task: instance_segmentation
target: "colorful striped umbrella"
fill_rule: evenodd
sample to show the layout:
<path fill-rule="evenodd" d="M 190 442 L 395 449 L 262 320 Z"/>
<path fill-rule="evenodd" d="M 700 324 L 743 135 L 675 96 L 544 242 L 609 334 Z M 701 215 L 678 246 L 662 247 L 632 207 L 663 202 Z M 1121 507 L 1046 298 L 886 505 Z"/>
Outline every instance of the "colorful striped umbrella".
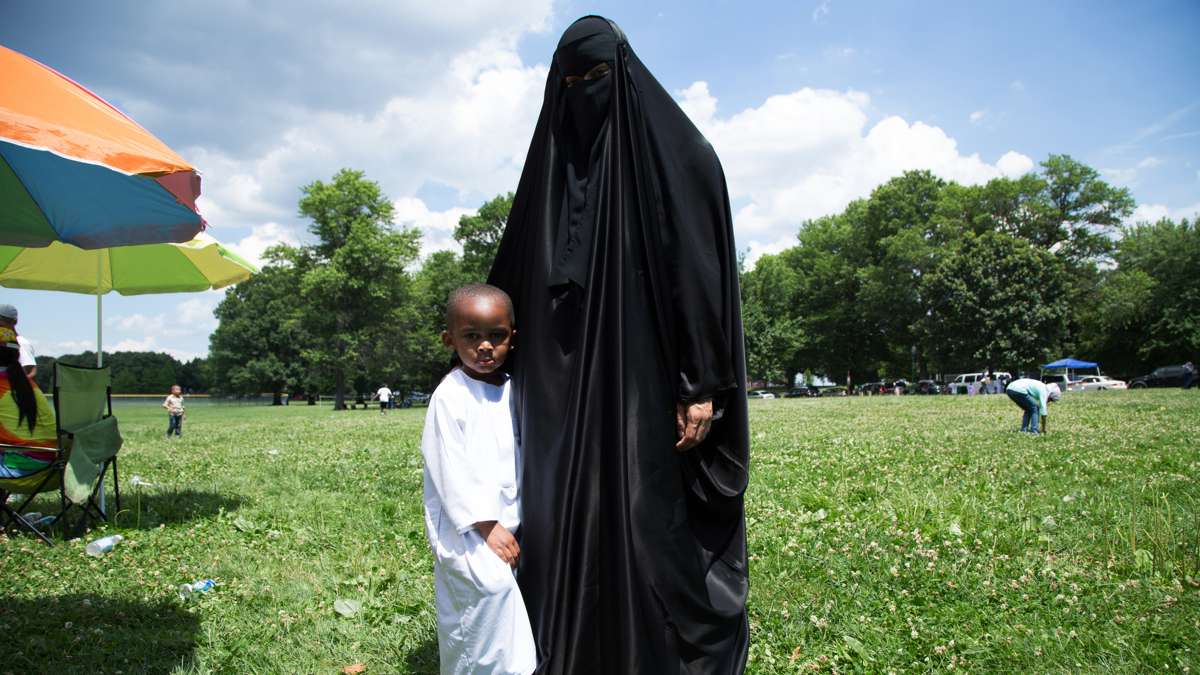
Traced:
<path fill-rule="evenodd" d="M 136 244 L 189 241 L 205 227 L 195 203 L 200 193 L 200 179 L 194 168 L 159 140 L 113 106 L 75 82 L 39 62 L 0 45 L 0 245 L 41 248 L 59 240 L 87 250 Z"/>
<path fill-rule="evenodd" d="M 0 286 L 24 289 L 50 290 L 97 295 L 97 363 L 102 366 L 102 295 L 112 291 L 125 295 L 188 292 L 195 292 L 225 287 L 247 279 L 258 270 L 254 266 L 207 234 L 201 233 L 191 241 L 179 244 L 170 243 L 137 245 L 88 250 L 59 242 L 43 247 L 0 246 Z"/>

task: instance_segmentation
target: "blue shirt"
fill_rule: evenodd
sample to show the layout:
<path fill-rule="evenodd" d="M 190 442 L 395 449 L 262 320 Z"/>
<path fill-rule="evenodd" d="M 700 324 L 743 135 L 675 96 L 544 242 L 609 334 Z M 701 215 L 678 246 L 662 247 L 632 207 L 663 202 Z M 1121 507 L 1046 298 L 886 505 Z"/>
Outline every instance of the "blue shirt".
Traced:
<path fill-rule="evenodd" d="M 1021 378 L 1011 382 L 1006 389 L 1009 392 L 1030 396 L 1038 400 L 1040 416 L 1048 416 L 1049 388 L 1041 381 L 1029 378 Z"/>

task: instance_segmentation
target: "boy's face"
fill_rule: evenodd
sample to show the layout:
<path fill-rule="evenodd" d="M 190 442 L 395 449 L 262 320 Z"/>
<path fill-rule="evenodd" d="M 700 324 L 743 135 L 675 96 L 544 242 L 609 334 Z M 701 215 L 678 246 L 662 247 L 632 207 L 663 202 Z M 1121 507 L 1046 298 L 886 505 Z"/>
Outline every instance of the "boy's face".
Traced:
<path fill-rule="evenodd" d="M 499 369 L 507 358 L 515 334 L 506 304 L 488 297 L 482 297 L 470 301 L 455 313 L 447 330 L 442 333 L 442 340 L 444 345 L 455 350 L 466 373 L 476 379 L 496 383 L 503 379 Z"/>

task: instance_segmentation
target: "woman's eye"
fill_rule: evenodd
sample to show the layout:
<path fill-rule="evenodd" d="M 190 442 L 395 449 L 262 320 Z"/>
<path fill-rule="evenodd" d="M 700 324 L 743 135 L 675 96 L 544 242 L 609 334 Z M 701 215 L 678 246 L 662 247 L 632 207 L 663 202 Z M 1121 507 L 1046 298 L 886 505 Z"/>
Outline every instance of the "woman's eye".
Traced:
<path fill-rule="evenodd" d="M 586 74 L 584 79 L 589 80 L 594 80 L 606 76 L 610 71 L 609 67 L 605 64 L 600 64 L 591 70 Z"/>

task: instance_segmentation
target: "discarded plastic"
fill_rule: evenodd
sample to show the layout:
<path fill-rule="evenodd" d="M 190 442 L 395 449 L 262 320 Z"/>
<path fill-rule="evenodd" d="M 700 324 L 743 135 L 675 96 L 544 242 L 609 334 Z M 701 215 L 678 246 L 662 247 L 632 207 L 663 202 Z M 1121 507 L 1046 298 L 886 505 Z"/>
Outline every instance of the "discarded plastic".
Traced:
<path fill-rule="evenodd" d="M 88 556 L 97 557 L 109 552 L 114 548 L 116 544 L 124 540 L 123 536 L 119 535 L 111 535 L 88 543 L 85 549 Z"/>
<path fill-rule="evenodd" d="M 24 519 L 32 523 L 42 518 L 43 514 L 40 512 L 31 512 L 29 513 L 21 514 Z"/>
<path fill-rule="evenodd" d="M 143 479 L 139 475 L 135 475 L 130 478 L 129 483 L 130 487 L 153 487 L 153 484 Z"/>
<path fill-rule="evenodd" d="M 206 593 L 215 587 L 216 583 L 213 579 L 203 579 L 190 584 L 186 583 L 182 584 L 178 587 L 178 593 L 181 598 L 185 600 L 194 593 Z"/>
<path fill-rule="evenodd" d="M 32 525 L 39 530 L 55 522 L 56 516 L 47 514 L 35 520 L 31 521 Z"/>

